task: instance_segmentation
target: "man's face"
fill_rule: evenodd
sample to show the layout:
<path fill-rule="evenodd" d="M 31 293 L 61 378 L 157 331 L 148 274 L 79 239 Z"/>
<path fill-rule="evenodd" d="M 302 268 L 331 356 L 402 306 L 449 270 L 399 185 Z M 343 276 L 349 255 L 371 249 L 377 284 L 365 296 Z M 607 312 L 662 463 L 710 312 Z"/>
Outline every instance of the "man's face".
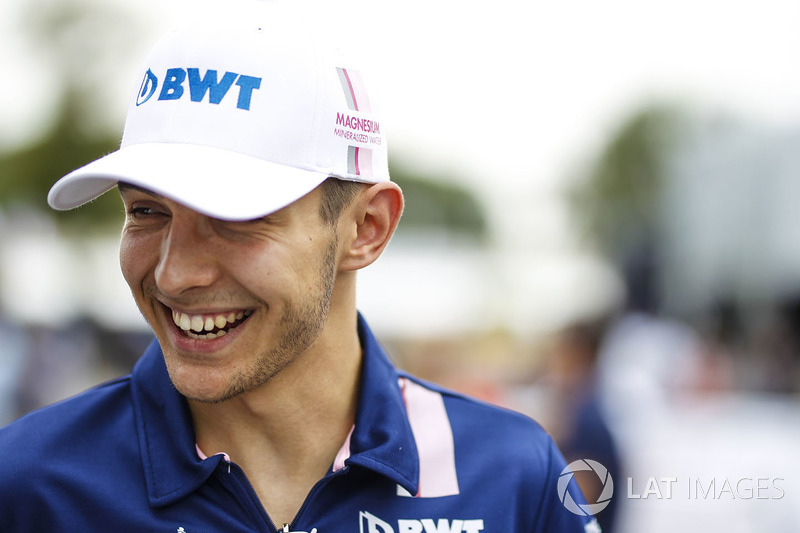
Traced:
<path fill-rule="evenodd" d="M 247 222 L 229 222 L 207 217 L 164 197 L 141 189 L 122 186 L 121 191 L 127 214 L 122 234 L 120 257 L 123 274 L 141 311 L 155 332 L 162 347 L 170 377 L 177 390 L 190 399 L 207 402 L 220 402 L 259 387 L 291 363 L 315 342 L 326 321 L 335 279 L 337 242 L 334 228 L 323 223 L 318 214 L 319 194 L 316 190 L 287 207 L 265 218 Z"/>

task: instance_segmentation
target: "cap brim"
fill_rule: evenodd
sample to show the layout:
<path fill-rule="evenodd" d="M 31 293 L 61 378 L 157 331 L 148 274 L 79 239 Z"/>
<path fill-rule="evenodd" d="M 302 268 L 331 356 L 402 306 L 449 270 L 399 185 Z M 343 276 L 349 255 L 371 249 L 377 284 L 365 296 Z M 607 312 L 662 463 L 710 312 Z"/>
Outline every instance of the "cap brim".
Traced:
<path fill-rule="evenodd" d="M 315 170 L 300 169 L 226 150 L 197 145 L 170 143 L 145 143 L 126 146 L 68 174 L 54 184 L 48 195 L 48 205 L 59 210 L 72 209 L 96 198 L 121 182 L 141 187 L 169 198 L 208 216 L 228 220 L 247 220 L 261 217 L 283 208 L 310 192 L 327 178 L 328 174 Z"/>

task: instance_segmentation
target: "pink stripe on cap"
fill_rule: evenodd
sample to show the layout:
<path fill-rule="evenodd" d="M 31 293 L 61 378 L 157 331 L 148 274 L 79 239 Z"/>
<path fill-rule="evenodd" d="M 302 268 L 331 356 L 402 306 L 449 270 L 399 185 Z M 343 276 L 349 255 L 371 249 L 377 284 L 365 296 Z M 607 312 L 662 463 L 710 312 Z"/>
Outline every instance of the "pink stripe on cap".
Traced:
<path fill-rule="evenodd" d="M 356 110 L 368 113 L 372 112 L 371 105 L 365 85 L 360 72 L 356 70 L 350 70 L 344 69 L 353 95 L 356 102 Z"/>
<path fill-rule="evenodd" d="M 344 89 L 349 92 L 349 96 L 350 96 L 352 100 L 353 110 L 357 111 L 359 110 L 358 99 L 354 90 L 350 75 L 346 69 L 340 69 L 346 81 L 347 85 L 348 86 Z"/>
<path fill-rule="evenodd" d="M 356 156 L 358 173 L 359 176 L 368 177 L 373 177 L 372 150 L 364 148 L 357 148 Z"/>

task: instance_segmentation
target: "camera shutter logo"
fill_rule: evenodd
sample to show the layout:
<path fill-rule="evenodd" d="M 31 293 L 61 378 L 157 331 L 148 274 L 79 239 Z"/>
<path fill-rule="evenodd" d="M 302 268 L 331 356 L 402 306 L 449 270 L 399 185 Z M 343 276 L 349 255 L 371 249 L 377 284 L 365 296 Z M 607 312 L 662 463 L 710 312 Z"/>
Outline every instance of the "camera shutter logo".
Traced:
<path fill-rule="evenodd" d="M 574 514 L 582 516 L 591 516 L 596 514 L 603 510 L 610 502 L 613 495 L 613 480 L 608 471 L 603 465 L 596 461 L 588 459 L 582 459 L 570 463 L 561 473 L 557 485 L 559 497 L 565 508 Z M 578 504 L 572 497 L 567 488 L 574 477 L 574 473 L 579 471 L 592 471 L 595 473 L 602 484 L 603 488 L 597 502 L 584 504 Z"/>

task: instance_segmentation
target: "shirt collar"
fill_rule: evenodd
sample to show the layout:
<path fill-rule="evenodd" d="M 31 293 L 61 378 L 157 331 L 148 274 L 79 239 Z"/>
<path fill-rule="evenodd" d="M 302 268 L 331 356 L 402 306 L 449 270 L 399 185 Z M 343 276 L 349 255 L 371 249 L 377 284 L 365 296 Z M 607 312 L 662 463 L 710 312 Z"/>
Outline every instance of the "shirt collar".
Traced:
<path fill-rule="evenodd" d="M 350 440 L 351 457 L 344 464 L 358 465 L 382 474 L 412 493 L 416 493 L 418 481 L 418 458 L 416 445 L 407 416 L 397 371 L 360 314 L 359 314 L 358 330 L 363 352 L 361 386 L 354 430 Z"/>
<path fill-rule="evenodd" d="M 134 368 L 132 376 L 132 392 L 140 449 L 150 505 L 154 507 L 166 506 L 192 493 L 204 483 L 224 458 L 219 454 L 202 461 L 195 452 L 196 439 L 187 402 L 173 387 L 168 375 L 160 347 L 157 342 L 153 342 Z M 349 440 L 349 455 L 345 449 L 339 454 L 345 465 L 363 467 L 387 477 L 411 493 L 416 493 L 418 481 L 418 457 L 415 443 L 407 417 L 397 371 L 359 313 L 358 320 L 358 331 L 363 353 L 361 384 L 354 428 Z"/>

